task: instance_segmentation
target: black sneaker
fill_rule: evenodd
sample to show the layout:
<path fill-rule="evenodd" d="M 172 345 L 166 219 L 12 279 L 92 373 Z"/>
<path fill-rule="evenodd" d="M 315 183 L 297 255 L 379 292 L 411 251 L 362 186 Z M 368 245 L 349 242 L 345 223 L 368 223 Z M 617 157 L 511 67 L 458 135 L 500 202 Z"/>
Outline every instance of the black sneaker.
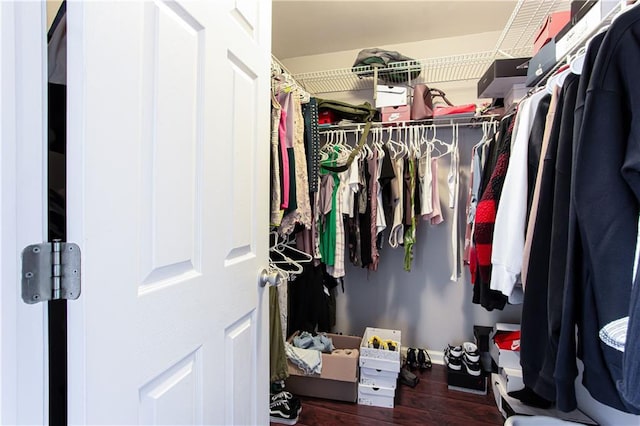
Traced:
<path fill-rule="evenodd" d="M 407 348 L 406 364 L 410 370 L 413 370 L 418 367 L 417 354 L 417 349 L 411 348 Z"/>
<path fill-rule="evenodd" d="M 302 409 L 302 405 L 299 398 L 294 396 L 289 392 L 285 391 L 281 391 L 275 394 L 271 394 L 270 402 L 272 403 L 278 400 L 286 400 L 289 404 L 290 408 L 298 415 L 299 415 Z"/>
<path fill-rule="evenodd" d="M 469 356 L 465 353 L 462 358 L 462 362 L 466 370 L 467 374 L 474 376 L 480 376 L 481 372 L 480 363 L 477 361 L 472 361 Z"/>
<path fill-rule="evenodd" d="M 419 350 L 418 348 L 418 365 L 421 371 L 432 367 L 432 363 L 430 357 L 425 349 L 420 348 Z"/>
<path fill-rule="evenodd" d="M 462 356 L 460 355 L 454 355 L 458 352 L 451 350 L 459 347 L 454 347 L 448 346 L 444 351 L 444 361 L 446 366 L 451 370 L 460 371 L 462 367 Z M 463 353 L 460 348 L 460 354 Z"/>
<path fill-rule="evenodd" d="M 277 399 L 270 403 L 270 422 L 289 425 L 295 425 L 298 420 L 298 415 L 297 410 L 293 410 L 287 399 Z"/>

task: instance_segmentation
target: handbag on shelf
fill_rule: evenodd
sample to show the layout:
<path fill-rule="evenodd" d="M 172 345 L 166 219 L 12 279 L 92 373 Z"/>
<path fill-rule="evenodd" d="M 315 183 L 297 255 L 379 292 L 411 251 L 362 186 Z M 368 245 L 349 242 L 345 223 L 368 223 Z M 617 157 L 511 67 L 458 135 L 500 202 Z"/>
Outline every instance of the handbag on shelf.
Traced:
<path fill-rule="evenodd" d="M 425 84 L 418 84 L 414 87 L 413 94 L 413 99 L 410 112 L 410 116 L 411 120 L 417 120 L 432 119 L 434 116 L 434 97 L 441 97 L 446 104 L 450 106 L 454 106 L 446 97 L 445 93 L 438 89 L 430 88 Z"/>
<path fill-rule="evenodd" d="M 435 117 L 441 117 L 447 115 L 470 114 L 476 114 L 476 104 L 455 105 L 448 99 L 442 90 L 434 88 L 430 88 L 425 84 L 419 84 L 414 87 L 413 98 L 410 114 L 411 120 L 418 120 L 431 119 Z M 435 102 L 436 98 L 441 98 L 441 102 Z"/>
<path fill-rule="evenodd" d="M 343 119 L 361 123 L 371 121 L 376 113 L 376 109 L 371 106 L 368 102 L 358 105 L 356 105 L 340 101 L 317 98 L 319 117 L 325 117 L 327 120 L 319 124 L 333 124 Z"/>

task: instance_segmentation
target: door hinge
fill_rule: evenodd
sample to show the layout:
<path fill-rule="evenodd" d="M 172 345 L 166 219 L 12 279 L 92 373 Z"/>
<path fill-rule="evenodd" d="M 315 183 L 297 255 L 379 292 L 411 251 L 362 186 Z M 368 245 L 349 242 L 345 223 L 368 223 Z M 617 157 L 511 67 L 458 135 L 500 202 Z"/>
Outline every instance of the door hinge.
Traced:
<path fill-rule="evenodd" d="M 59 299 L 76 299 L 80 296 L 81 284 L 81 254 L 79 246 L 74 243 L 63 242 L 59 240 L 45 243 L 30 245 L 25 248 L 22 253 L 22 297 L 25 303 L 30 304 Z"/>

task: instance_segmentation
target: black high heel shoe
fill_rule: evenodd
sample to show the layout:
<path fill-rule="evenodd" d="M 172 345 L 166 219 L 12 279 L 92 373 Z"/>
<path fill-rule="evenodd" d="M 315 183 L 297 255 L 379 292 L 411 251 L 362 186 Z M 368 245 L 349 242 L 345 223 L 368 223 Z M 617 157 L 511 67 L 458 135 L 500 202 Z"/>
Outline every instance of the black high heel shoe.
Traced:
<path fill-rule="evenodd" d="M 409 369 L 413 370 L 418 367 L 417 353 L 417 349 L 412 348 L 408 348 L 407 351 L 406 363 Z"/>
<path fill-rule="evenodd" d="M 421 371 L 426 369 L 430 369 L 432 367 L 432 363 L 430 358 L 426 350 L 424 349 L 417 349 L 417 364 Z"/>

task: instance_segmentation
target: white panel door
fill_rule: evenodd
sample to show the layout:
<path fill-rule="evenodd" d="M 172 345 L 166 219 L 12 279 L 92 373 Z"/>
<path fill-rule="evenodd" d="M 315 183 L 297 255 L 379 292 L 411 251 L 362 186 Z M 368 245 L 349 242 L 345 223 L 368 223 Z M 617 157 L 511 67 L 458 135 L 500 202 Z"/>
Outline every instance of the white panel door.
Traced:
<path fill-rule="evenodd" d="M 44 2 L 14 2 L 0 1 L 0 392 L 0 424 L 47 424 L 46 357 L 45 333 L 46 327 L 46 304 L 26 304 L 22 301 L 20 286 L 21 277 L 20 254 L 25 245 L 44 242 L 46 238 L 46 155 L 46 43 Z"/>
<path fill-rule="evenodd" d="M 68 2 L 68 115 L 68 239 L 81 245 L 83 285 L 81 299 L 69 303 L 69 422 L 75 424 L 265 424 L 268 420 L 268 295 L 258 284 L 258 273 L 267 263 L 268 227 L 270 44 L 271 0 L 162 1 L 125 2 Z"/>

